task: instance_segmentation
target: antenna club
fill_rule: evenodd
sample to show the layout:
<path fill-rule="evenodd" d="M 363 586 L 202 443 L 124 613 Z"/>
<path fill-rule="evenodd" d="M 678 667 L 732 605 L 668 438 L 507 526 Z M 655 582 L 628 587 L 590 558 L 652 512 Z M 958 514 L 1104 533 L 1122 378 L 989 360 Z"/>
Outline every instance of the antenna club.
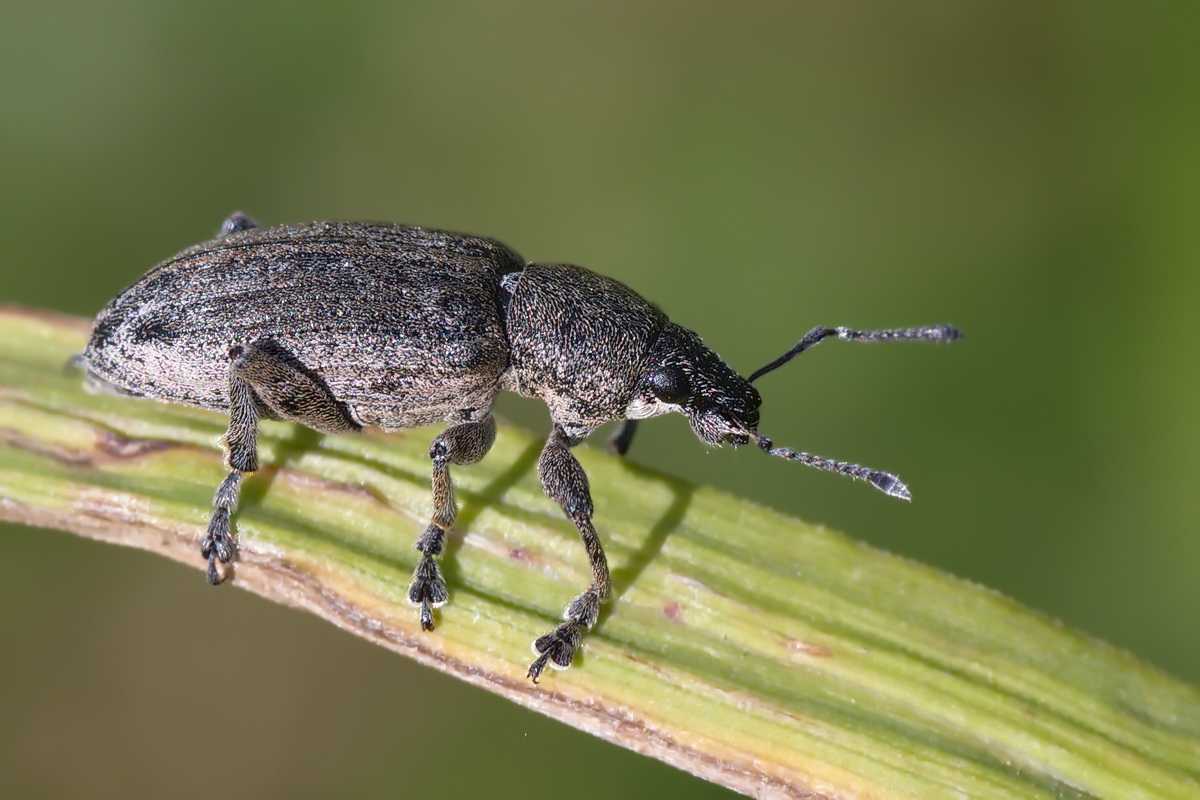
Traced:
<path fill-rule="evenodd" d="M 868 480 L 874 487 L 888 495 L 906 502 L 911 502 L 912 498 L 910 490 L 897 476 L 881 471 L 873 471 L 868 475 Z"/>

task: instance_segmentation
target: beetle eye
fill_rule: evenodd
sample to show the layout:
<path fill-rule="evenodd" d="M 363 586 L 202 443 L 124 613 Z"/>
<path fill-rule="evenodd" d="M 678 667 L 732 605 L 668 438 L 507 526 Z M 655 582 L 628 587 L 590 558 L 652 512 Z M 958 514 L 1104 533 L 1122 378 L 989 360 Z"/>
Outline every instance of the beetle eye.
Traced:
<path fill-rule="evenodd" d="M 674 404 L 680 404 L 689 397 L 689 388 L 687 378 L 679 368 L 668 366 L 650 373 L 647 378 L 648 388 L 661 401 Z"/>

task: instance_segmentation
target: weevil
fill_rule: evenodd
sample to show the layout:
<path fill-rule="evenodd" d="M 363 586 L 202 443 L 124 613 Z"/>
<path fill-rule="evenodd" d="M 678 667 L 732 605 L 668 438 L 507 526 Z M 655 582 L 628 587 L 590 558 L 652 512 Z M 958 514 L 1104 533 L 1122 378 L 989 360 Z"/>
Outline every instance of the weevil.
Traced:
<path fill-rule="evenodd" d="M 424 631 L 434 629 L 434 611 L 449 599 L 438 561 L 457 512 L 449 467 L 473 464 L 486 455 L 497 433 L 491 405 L 500 390 L 540 399 L 547 405 L 553 426 L 536 464 L 541 486 L 576 527 L 590 562 L 592 582 L 565 607 L 562 623 L 535 641 L 528 677 L 536 682 L 546 666 L 566 669 L 611 591 L 607 559 L 596 531 L 587 475 L 570 450 L 607 422 L 622 422 L 611 444 L 622 455 L 628 451 L 639 420 L 674 412 L 685 415 L 695 435 L 707 446 L 755 444 L 768 454 L 868 482 L 890 496 L 909 501 L 909 489 L 891 473 L 777 446 L 758 430 L 761 396 L 752 383 L 828 337 L 851 341 L 951 341 L 961 334 L 948 324 L 878 331 L 817 326 L 787 352 L 743 378 L 693 333 L 619 281 L 574 265 L 530 263 L 495 239 L 412 226 L 330 221 L 262 228 L 239 211 L 224 221 L 215 239 L 192 246 L 154 267 L 99 312 L 81 361 L 89 388 L 226 412 L 229 424 L 222 440 L 228 474 L 215 492 L 210 523 L 199 547 L 211 584 L 221 583 L 238 548 L 231 524 L 244 475 L 257 470 L 256 425 L 263 418 L 289 420 L 322 432 L 341 433 L 372 427 L 389 431 L 448 421 L 431 446 L 433 513 L 416 542 L 419 558 L 407 593 Z"/>

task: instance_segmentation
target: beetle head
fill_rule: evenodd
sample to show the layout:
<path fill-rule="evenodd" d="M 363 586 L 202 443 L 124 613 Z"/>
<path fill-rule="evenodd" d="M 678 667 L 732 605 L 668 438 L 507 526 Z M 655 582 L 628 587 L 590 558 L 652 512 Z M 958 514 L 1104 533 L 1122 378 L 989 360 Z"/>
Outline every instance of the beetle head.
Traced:
<path fill-rule="evenodd" d="M 896 475 L 876 469 L 779 446 L 757 430 L 761 397 L 751 382 L 773 371 L 824 339 L 832 337 L 852 341 L 916 341 L 949 342 L 962 337 L 958 329 L 948 325 L 921 326 L 912 328 L 864 331 L 842 327 L 834 328 L 820 327 L 810 330 L 797 345 L 744 379 L 731 369 L 690 330 L 668 322 L 651 351 L 626 411 L 627 418 L 636 419 L 677 411 L 686 414 L 695 434 L 707 444 L 740 446 L 753 440 L 760 449 L 770 455 L 867 482 L 886 494 L 905 501 L 912 499 L 907 487 Z"/>
<path fill-rule="evenodd" d="M 757 429 L 761 397 L 755 388 L 726 364 L 691 331 L 673 323 L 667 323 L 651 350 L 626 412 L 627 418 L 638 419 L 673 412 L 684 413 L 696 436 L 709 445 L 742 445 L 748 442 Z"/>

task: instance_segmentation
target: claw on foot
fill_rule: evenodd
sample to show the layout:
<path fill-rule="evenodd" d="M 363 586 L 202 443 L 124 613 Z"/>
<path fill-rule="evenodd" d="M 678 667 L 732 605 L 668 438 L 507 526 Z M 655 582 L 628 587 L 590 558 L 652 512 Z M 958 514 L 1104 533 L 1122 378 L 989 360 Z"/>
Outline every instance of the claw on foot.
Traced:
<path fill-rule="evenodd" d="M 210 585 L 216 586 L 221 584 L 228 576 L 230 569 L 224 565 L 229 563 L 232 559 L 232 551 L 227 547 L 223 548 L 214 546 L 207 538 L 201 547 L 201 556 L 207 559 L 207 579 Z M 221 557 L 222 552 L 228 553 L 228 557 Z"/>
<path fill-rule="evenodd" d="M 222 583 L 225 577 L 224 573 L 218 566 L 218 561 L 214 553 L 207 556 L 208 561 L 207 572 L 207 579 L 210 585 L 216 586 Z"/>
<path fill-rule="evenodd" d="M 527 676 L 535 683 L 547 664 L 556 670 L 564 670 L 570 667 L 573 656 L 580 645 L 585 627 L 577 622 L 567 622 L 558 626 L 554 631 L 538 638 L 533 644 L 533 651 L 537 657 L 530 667 Z"/>
<path fill-rule="evenodd" d="M 543 653 L 532 663 L 527 673 L 527 677 L 532 680 L 533 684 L 538 684 L 538 679 L 545 667 L 549 658 L 548 654 Z"/>
<path fill-rule="evenodd" d="M 226 564 L 233 560 L 237 551 L 236 542 L 229 529 L 229 513 L 227 509 L 219 508 L 213 514 L 205 537 L 201 540 L 200 549 L 202 557 L 208 560 L 207 579 L 211 585 L 219 585 L 226 578 L 226 570 L 221 569 L 218 563 Z"/>
<path fill-rule="evenodd" d="M 432 608 L 428 600 L 423 600 L 420 605 L 420 623 L 423 631 L 432 631 L 434 627 L 433 621 Z"/>

